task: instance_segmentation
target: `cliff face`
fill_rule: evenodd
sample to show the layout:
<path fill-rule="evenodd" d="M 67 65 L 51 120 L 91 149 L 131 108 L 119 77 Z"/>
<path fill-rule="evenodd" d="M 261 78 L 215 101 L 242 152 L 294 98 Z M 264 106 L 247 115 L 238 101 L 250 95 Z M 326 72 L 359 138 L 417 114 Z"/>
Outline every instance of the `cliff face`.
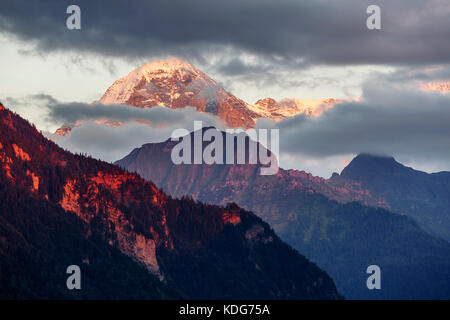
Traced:
<path fill-rule="evenodd" d="M 69 255 L 73 264 L 81 263 L 88 270 L 98 254 L 90 253 L 94 244 L 114 252 L 101 256 L 102 264 L 94 264 L 97 272 L 109 274 L 105 265 L 116 263 L 110 255 L 116 255 L 126 271 L 124 283 L 137 284 L 143 279 L 154 285 L 136 292 L 137 297 L 165 298 L 170 297 L 208 298 L 333 299 L 341 297 L 328 275 L 280 240 L 266 223 L 251 213 L 233 205 L 222 207 L 207 205 L 188 199 L 176 200 L 166 195 L 152 183 L 113 165 L 64 151 L 43 136 L 26 121 L 3 108 L 0 112 L 0 183 L 0 200 L 5 209 L 1 213 L 0 227 L 3 231 L 0 246 L 2 276 L 11 290 L 0 294 L 7 297 L 11 291 L 16 296 L 43 298 L 56 285 L 59 289 L 54 292 L 65 292 L 60 280 L 66 269 L 57 270 L 57 275 L 42 278 L 42 274 L 53 274 L 48 270 L 62 267 L 62 261 L 51 268 L 51 260 L 58 260 L 63 254 Z M 91 291 L 83 293 L 89 297 L 102 297 L 100 288 L 108 291 L 108 284 L 97 281 Z M 70 239 L 53 229 L 59 225 L 70 235 L 83 242 L 85 247 L 72 247 Z M 36 271 L 30 275 L 28 269 L 17 266 L 22 256 L 27 256 Z M 108 296 L 130 297 L 112 286 Z M 47 235 L 36 234 L 32 222 L 36 220 Z M 44 292 L 29 283 L 35 282 L 41 285 L 47 280 Z M 22 237 L 25 241 L 13 242 L 17 237 Z M 133 269 L 140 275 L 134 277 Z"/>

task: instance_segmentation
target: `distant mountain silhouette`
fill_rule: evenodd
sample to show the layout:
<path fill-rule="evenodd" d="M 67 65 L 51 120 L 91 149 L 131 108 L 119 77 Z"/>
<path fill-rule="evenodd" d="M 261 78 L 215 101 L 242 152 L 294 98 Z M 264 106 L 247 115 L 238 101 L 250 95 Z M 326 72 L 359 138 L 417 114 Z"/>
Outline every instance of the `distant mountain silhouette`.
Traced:
<path fill-rule="evenodd" d="M 386 210 L 387 204 L 356 182 L 349 182 L 344 186 L 334 185 L 328 181 L 303 172 L 282 169 L 274 176 L 260 176 L 258 165 L 245 164 L 239 165 L 174 165 L 171 160 L 171 151 L 176 143 L 168 140 L 161 143 L 147 144 L 134 150 L 117 164 L 150 180 L 170 194 L 177 196 L 190 195 L 201 201 L 214 204 L 233 202 L 256 213 L 271 225 L 280 236 L 284 240 L 328 272 L 333 277 L 340 292 L 349 299 L 426 299 L 450 297 L 450 245 L 443 240 L 434 237 L 421 229 L 412 219 Z M 373 263 L 382 268 L 382 290 L 369 291 L 366 286 L 366 268 Z M 358 202 L 363 202 L 377 207 L 368 207 Z"/>
<path fill-rule="evenodd" d="M 354 158 L 348 166 L 344 169 L 340 175 L 334 175 L 330 181 L 337 186 L 343 186 L 349 183 L 357 182 L 364 188 L 371 191 L 375 195 L 384 199 L 394 211 L 411 217 L 419 223 L 426 230 L 445 239 L 450 242 L 450 172 L 442 172 L 430 174 L 407 167 L 399 163 L 392 157 L 375 156 L 367 154 L 361 154 Z"/>

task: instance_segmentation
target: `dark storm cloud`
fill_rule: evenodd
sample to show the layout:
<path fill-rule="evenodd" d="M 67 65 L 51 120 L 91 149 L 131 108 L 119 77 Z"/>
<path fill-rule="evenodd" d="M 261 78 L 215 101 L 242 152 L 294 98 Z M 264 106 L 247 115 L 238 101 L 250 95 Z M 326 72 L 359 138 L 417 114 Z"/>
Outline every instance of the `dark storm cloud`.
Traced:
<path fill-rule="evenodd" d="M 233 76 L 243 74 L 251 75 L 254 74 L 258 75 L 265 74 L 271 70 L 268 64 L 264 64 L 260 62 L 256 63 L 246 63 L 237 57 L 233 57 L 232 59 L 224 63 L 218 67 L 218 71 L 227 76 Z"/>
<path fill-rule="evenodd" d="M 303 66 L 310 63 L 339 64 L 421 64 L 450 62 L 450 7 L 446 0 L 398 0 L 359 1 L 349 0 L 334 1 L 330 0 L 301 1 L 297 0 L 234 0 L 220 1 L 210 0 L 94 1 L 41 1 L 3 0 L 0 5 L 0 30 L 36 44 L 38 49 L 45 52 L 67 50 L 91 52 L 106 56 L 116 56 L 132 58 L 147 58 L 160 55 L 174 55 L 201 61 L 205 54 L 227 55 L 226 50 L 236 50 L 266 57 L 270 63 L 289 66 Z M 379 4 L 382 10 L 382 31 L 371 31 L 366 28 L 366 9 L 369 4 Z M 74 31 L 66 30 L 66 7 L 71 4 L 77 4 L 81 7 L 82 29 Z M 238 67 L 247 67 L 235 60 L 221 66 L 223 71 L 232 75 L 239 71 Z M 257 66 L 252 66 L 254 72 Z"/>
<path fill-rule="evenodd" d="M 371 81 L 385 83 L 383 82 L 388 81 L 392 84 L 398 83 L 402 85 L 409 82 L 419 81 L 424 83 L 434 81 L 449 81 L 450 77 L 450 65 L 435 65 L 437 66 L 419 67 L 403 67 L 399 68 L 394 72 L 387 74 L 383 75 L 377 79 L 379 75 L 375 74 L 372 77 Z"/>

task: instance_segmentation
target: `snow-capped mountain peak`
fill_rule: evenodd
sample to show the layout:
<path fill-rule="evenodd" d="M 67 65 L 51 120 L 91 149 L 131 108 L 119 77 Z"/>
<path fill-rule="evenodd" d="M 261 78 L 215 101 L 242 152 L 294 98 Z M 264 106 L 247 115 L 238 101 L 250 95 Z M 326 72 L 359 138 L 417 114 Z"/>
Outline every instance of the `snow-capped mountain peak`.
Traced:
<path fill-rule="evenodd" d="M 195 80 L 196 87 L 213 88 L 217 86 L 216 82 L 199 70 L 194 67 L 189 63 L 177 58 L 154 61 L 137 68 L 124 77 L 116 81 L 108 89 L 99 102 L 105 104 L 130 104 L 134 106 L 139 106 L 129 102 L 130 98 L 138 96 L 144 96 L 151 91 L 158 89 L 158 91 L 164 91 L 172 97 L 174 95 L 187 84 Z M 169 102 L 162 98 L 158 105 Z M 170 86 L 170 90 L 162 90 L 164 86 Z M 149 102 L 156 102 L 150 100 Z"/>
<path fill-rule="evenodd" d="M 177 58 L 151 62 L 136 69 L 110 86 L 99 102 L 106 104 L 123 104 L 143 108 L 148 108 L 156 106 L 163 106 L 174 109 L 183 108 L 187 106 L 195 107 L 197 111 L 211 113 L 217 115 L 227 124 L 233 127 L 242 127 L 247 128 L 254 125 L 254 119 L 259 117 L 248 108 L 248 104 L 227 92 L 212 79 L 189 63 Z"/>
<path fill-rule="evenodd" d="M 263 117 L 272 119 L 277 121 L 300 114 L 304 114 L 308 116 L 313 116 L 318 117 L 325 111 L 331 108 L 337 103 L 343 101 L 332 99 L 293 99 L 285 98 L 279 101 L 272 98 L 266 98 L 257 101 L 254 105 L 250 106 L 251 110 Z"/>
<path fill-rule="evenodd" d="M 182 72 L 195 74 L 199 76 L 205 76 L 202 72 L 189 63 L 178 58 L 170 58 L 172 59 L 154 61 L 146 64 L 136 69 L 135 71 L 138 71 L 145 75 L 154 75 L 158 73 L 166 75 L 172 75 L 177 72 Z"/>
<path fill-rule="evenodd" d="M 142 65 L 116 81 L 109 87 L 99 102 L 106 105 L 113 104 L 120 104 L 143 108 L 150 108 L 156 106 L 162 106 L 173 109 L 180 109 L 188 106 L 193 107 L 199 112 L 214 114 L 228 126 L 233 127 L 241 127 L 247 129 L 253 127 L 259 118 L 268 118 L 278 121 L 299 114 L 304 114 L 308 116 L 319 116 L 339 101 L 333 99 L 323 100 L 299 99 L 285 99 L 278 101 L 271 98 L 262 99 L 252 105 L 240 99 L 228 92 L 215 81 L 191 64 L 178 58 L 155 61 Z M 69 134 L 73 125 L 68 124 L 55 134 L 62 136 Z"/>

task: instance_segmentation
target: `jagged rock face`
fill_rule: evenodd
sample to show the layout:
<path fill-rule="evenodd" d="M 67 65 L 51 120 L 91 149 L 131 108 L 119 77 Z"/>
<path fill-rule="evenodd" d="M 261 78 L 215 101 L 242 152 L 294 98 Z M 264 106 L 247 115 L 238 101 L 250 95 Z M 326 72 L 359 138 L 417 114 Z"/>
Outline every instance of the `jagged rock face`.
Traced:
<path fill-rule="evenodd" d="M 47 230 L 54 230 L 60 220 L 76 221 L 84 227 L 76 229 L 74 236 L 89 241 L 101 242 L 101 246 L 120 251 L 124 256 L 131 258 L 136 267 L 143 267 L 173 289 L 174 296 L 204 299 L 248 298 L 295 299 L 336 299 L 341 298 L 328 275 L 280 240 L 266 223 L 251 213 L 232 204 L 225 207 L 207 205 L 188 199 L 173 199 L 139 176 L 107 163 L 66 152 L 44 137 L 26 121 L 6 110 L 0 110 L 0 203 L 14 203 L 14 210 L 0 210 L 0 230 L 6 234 L 28 233 L 28 242 L 35 240 L 43 241 L 41 237 L 33 236 L 33 227 L 28 225 L 27 215 L 47 210 L 57 221 L 40 217 Z M 0 276 L 8 274 L 26 283 L 34 280 L 27 278 L 27 272 L 14 271 L 22 269 L 14 258 L 18 252 L 29 251 L 28 256 L 46 256 L 39 242 L 29 246 L 13 245 L 13 239 L 2 234 L 0 241 Z M 63 236 L 58 235 L 45 240 L 48 245 L 59 244 Z M 8 280 L 8 284 L 16 291 L 23 295 L 22 287 Z M 35 268 L 48 268 L 50 264 L 37 259 Z M 90 261 L 87 252 L 81 252 L 78 257 L 80 261 Z M 66 245 L 59 252 L 80 252 Z M 138 282 L 131 273 L 125 276 L 131 278 L 130 283 Z M 25 203 L 18 201 L 20 194 L 28 199 Z M 33 210 L 27 210 L 28 200 L 33 203 Z M 31 295 L 38 292 L 31 288 Z M 66 222 L 65 228 L 71 228 Z"/>
<path fill-rule="evenodd" d="M 125 77 L 118 80 L 109 88 L 99 102 L 105 104 L 124 104 L 142 108 L 148 108 L 156 106 L 163 106 L 174 109 L 179 109 L 188 106 L 195 107 L 198 112 L 207 112 L 217 115 L 230 126 L 248 128 L 253 126 L 257 115 L 247 108 L 247 104 L 226 91 L 205 74 L 188 63 L 177 59 L 170 59 L 150 63 L 135 70 Z"/>

